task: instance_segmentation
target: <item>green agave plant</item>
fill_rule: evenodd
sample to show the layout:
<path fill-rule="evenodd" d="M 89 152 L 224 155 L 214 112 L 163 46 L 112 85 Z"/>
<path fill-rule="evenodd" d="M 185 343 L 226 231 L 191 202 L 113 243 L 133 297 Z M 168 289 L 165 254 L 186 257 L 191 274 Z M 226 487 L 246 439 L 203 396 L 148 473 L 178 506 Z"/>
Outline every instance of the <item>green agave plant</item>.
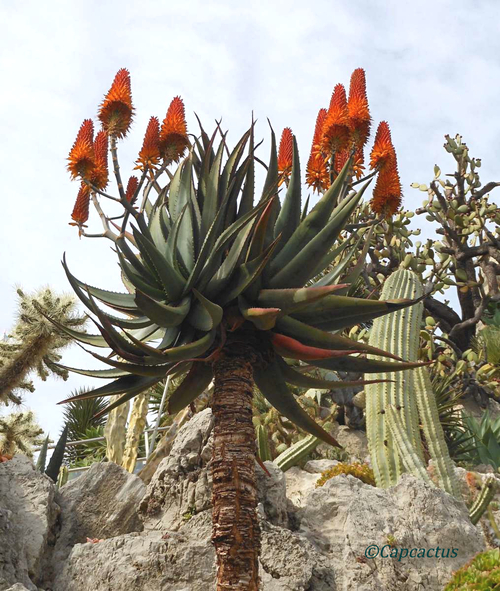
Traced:
<path fill-rule="evenodd" d="M 168 400 L 168 412 L 175 413 L 192 403 L 215 380 L 212 408 L 215 419 L 213 462 L 213 540 L 216 548 L 220 585 L 246 579 L 254 582 L 243 588 L 257 589 L 259 541 L 255 473 L 255 433 L 252 421 L 252 402 L 254 382 L 267 401 L 297 427 L 333 445 L 339 444 L 301 406 L 288 386 L 334 389 L 367 383 L 333 381 L 307 375 L 307 366 L 297 366 L 297 359 L 318 368 L 366 373 L 379 373 L 404 370 L 415 366 L 377 348 L 340 336 L 339 331 L 358 323 L 363 323 L 413 304 L 415 300 L 381 301 L 347 297 L 348 284 L 338 282 L 346 275 L 349 259 L 321 274 L 343 252 L 354 254 L 356 248 L 347 249 L 360 238 L 343 230 L 370 182 L 353 189 L 351 157 L 310 212 L 301 203 L 301 174 L 297 144 L 293 138 L 293 166 L 281 203 L 278 197 L 279 178 L 275 135 L 271 133 L 271 154 L 263 190 L 255 200 L 254 170 L 256 161 L 253 123 L 231 152 L 218 126 L 211 138 L 202 129 L 164 188 L 158 187 L 158 174 L 146 183 L 141 208 L 133 207 L 146 176 L 146 171 L 131 200 L 127 199 L 120 181 L 115 138 L 110 139 L 114 168 L 124 213 L 121 231 L 115 235 L 99 206 L 98 211 L 106 229 L 103 235 L 113 240 L 127 293 L 117 293 L 92 286 L 72 275 L 64 258 L 63 263 L 69 282 L 94 319 L 99 334 L 87 334 L 56 325 L 83 344 L 111 350 L 111 354 L 90 353 L 110 368 L 95 370 L 64 368 L 78 373 L 112 381 L 103 386 L 65 401 L 102 396 L 119 396 L 102 412 L 108 412 L 169 376 L 185 376 Z M 93 200 L 107 197 L 88 181 Z M 148 200 L 153 187 L 159 192 L 155 203 Z M 368 359 L 368 353 L 387 359 Z"/>

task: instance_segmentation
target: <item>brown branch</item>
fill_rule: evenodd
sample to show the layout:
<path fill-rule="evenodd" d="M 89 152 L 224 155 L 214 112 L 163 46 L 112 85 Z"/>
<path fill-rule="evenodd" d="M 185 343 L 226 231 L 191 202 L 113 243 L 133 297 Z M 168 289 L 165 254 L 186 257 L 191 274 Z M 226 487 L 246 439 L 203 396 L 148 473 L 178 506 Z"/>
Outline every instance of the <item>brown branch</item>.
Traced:
<path fill-rule="evenodd" d="M 476 310 L 474 316 L 463 321 L 453 327 L 449 334 L 449 337 L 456 340 L 458 334 L 476 325 L 481 319 L 488 304 L 490 300 L 489 296 L 485 296 L 482 301 L 480 305 Z"/>
<path fill-rule="evenodd" d="M 497 187 L 500 186 L 500 182 L 490 182 L 486 184 L 486 185 L 476 192 L 471 193 L 475 199 L 479 199 Z"/>

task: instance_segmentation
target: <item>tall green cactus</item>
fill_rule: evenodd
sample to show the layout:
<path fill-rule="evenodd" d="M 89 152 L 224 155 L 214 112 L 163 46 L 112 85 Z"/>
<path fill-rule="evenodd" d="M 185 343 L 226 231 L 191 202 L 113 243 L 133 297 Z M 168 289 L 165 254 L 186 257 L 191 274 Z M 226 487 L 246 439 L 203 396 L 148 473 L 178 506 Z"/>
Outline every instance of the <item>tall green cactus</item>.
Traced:
<path fill-rule="evenodd" d="M 378 486 L 387 487 L 396 484 L 402 471 L 407 470 L 419 478 L 430 481 L 426 471 L 419 425 L 420 420 L 430 454 L 434 462 L 440 486 L 449 493 L 458 498 L 460 494 L 452 461 L 447 448 L 430 379 L 426 368 L 420 367 L 415 370 L 409 370 L 395 374 L 379 374 L 377 378 L 393 381 L 376 384 L 370 384 L 365 387 L 367 436 L 374 474 Z M 412 307 L 375 320 L 370 335 L 369 344 L 381 347 L 410 361 L 417 361 L 419 332 L 422 319 L 423 303 L 418 303 Z M 381 295 L 382 299 L 417 298 L 422 296 L 423 290 L 417 275 L 407 269 L 400 269 L 391 275 L 384 285 Z"/>
<path fill-rule="evenodd" d="M 478 523 L 481 517 L 487 509 L 495 494 L 497 487 L 497 483 L 495 477 L 491 476 L 484 482 L 482 489 L 469 511 L 469 515 L 471 520 L 474 525 Z"/>
<path fill-rule="evenodd" d="M 395 484 L 403 470 L 403 466 L 395 449 L 393 439 L 389 432 L 383 411 L 389 404 L 402 409 L 401 418 L 406 435 L 419 458 L 423 459 L 423 450 L 418 428 L 418 420 L 416 402 L 412 390 L 411 370 L 407 370 L 397 374 L 380 374 L 375 378 L 393 381 L 367 385 L 365 389 L 366 395 L 366 419 L 368 443 L 377 486 L 388 487 Z M 389 351 L 409 361 L 417 361 L 418 339 L 423 304 L 419 303 L 409 308 L 375 320 L 370 335 L 369 342 L 381 344 Z M 422 296 L 422 287 L 416 276 L 410 271 L 401 269 L 391 275 L 384 285 L 381 296 L 392 300 L 409 297 L 413 298 Z"/>

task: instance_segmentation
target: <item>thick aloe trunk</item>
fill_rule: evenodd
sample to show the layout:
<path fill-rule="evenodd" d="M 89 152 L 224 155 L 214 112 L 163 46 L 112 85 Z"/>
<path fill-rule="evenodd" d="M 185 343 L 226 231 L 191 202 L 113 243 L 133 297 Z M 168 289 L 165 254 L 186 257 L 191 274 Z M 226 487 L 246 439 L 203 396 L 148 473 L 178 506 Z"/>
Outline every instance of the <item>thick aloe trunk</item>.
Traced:
<path fill-rule="evenodd" d="M 258 559 L 260 548 L 260 532 L 256 514 L 257 496 L 255 470 L 255 434 L 252 419 L 253 377 L 252 364 L 256 357 L 251 348 L 244 344 L 234 342 L 227 346 L 214 364 L 214 390 L 212 408 L 215 419 L 212 469 L 213 483 L 213 525 L 212 540 L 216 548 L 217 564 L 217 591 L 240 590 L 258 591 Z"/>

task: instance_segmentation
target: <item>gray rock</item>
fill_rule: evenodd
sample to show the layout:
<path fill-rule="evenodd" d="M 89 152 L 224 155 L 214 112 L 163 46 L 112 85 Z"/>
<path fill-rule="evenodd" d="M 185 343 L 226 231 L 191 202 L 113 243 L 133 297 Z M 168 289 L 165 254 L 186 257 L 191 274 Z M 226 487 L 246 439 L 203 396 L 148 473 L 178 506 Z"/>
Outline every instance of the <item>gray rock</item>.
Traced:
<path fill-rule="evenodd" d="M 50 478 L 36 470 L 31 460 L 25 456 L 18 454 L 11 460 L 0 464 L 0 590 L 4 590 L 18 583 L 18 589 L 26 588 L 30 591 L 37 589 L 36 583 L 40 580 L 45 564 L 45 558 L 50 547 L 54 542 L 53 531 L 59 512 L 59 506 L 54 502 L 55 488 Z"/>
<path fill-rule="evenodd" d="M 147 531 L 129 534 L 100 542 L 75 545 L 62 570 L 54 583 L 53 591 L 86 591 L 93 589 L 108 591 L 203 591 L 214 588 L 216 572 L 215 565 L 215 553 L 210 540 L 211 522 L 209 512 L 204 512 L 192 517 L 176 532 Z M 276 527 L 265 522 L 260 524 L 262 529 L 262 545 L 260 574 L 263 591 L 303 591 L 307 589 L 325 591 L 334 589 L 334 574 L 325 557 L 320 554 L 308 540 L 280 527 Z"/>
<path fill-rule="evenodd" d="M 100 542 L 75 545 L 54 583 L 53 591 L 87 591 L 92 588 L 101 591 L 184 591 L 205 591 L 212 588 L 215 578 L 215 557 L 213 548 L 210 542 L 210 517 L 206 512 L 191 518 L 192 524 L 181 532 L 173 532 L 147 531 L 120 536 Z"/>
<path fill-rule="evenodd" d="M 81 476 L 62 487 L 58 495 L 57 500 L 61 508 L 61 527 L 54 552 L 53 563 L 58 567 L 66 558 L 75 544 L 86 542 L 86 538 L 109 538 L 123 534 L 143 530 L 143 525 L 138 513 L 139 504 L 147 489 L 142 480 L 112 462 L 94 464 Z"/>
<path fill-rule="evenodd" d="M 283 528 L 273 526 L 263 521 L 261 525 L 262 534 L 261 538 L 260 575 L 263 591 L 332 591 L 336 589 L 334 572 L 331 562 L 306 538 Z"/>
<path fill-rule="evenodd" d="M 189 516 L 205 511 L 211 511 L 212 480 L 210 470 L 210 463 L 212 455 L 212 442 L 213 418 L 211 409 L 207 408 L 197 414 L 181 428 L 173 445 L 169 456 L 163 459 L 147 488 L 147 492 L 141 504 L 141 511 L 146 529 L 178 530 Z M 285 477 L 282 471 L 271 462 L 265 462 L 270 477 L 256 464 L 258 500 L 262 505 L 265 518 L 275 525 L 286 525 L 288 521 Z"/>
<path fill-rule="evenodd" d="M 335 571 L 337 589 L 364 591 L 380 590 L 416 591 L 442 589 L 453 573 L 474 555 L 486 547 L 482 533 L 471 524 L 465 504 L 454 499 L 442 490 L 431 487 L 409 475 L 404 475 L 398 485 L 388 489 L 379 489 L 365 484 L 353 477 L 343 475 L 331 479 L 323 486 L 311 492 L 302 511 L 299 531 L 329 558 Z M 365 558 L 365 549 L 374 544 L 381 548 L 385 546 L 385 553 L 390 551 L 388 546 L 393 541 L 397 549 L 408 548 L 428 549 L 435 548 L 450 549 L 450 557 L 441 559 L 419 558 Z M 457 556 L 452 558 L 452 548 L 457 549 Z"/>
<path fill-rule="evenodd" d="M 365 431 L 348 428 L 348 426 L 335 424 L 332 434 L 345 449 L 349 453 L 351 461 L 357 461 L 364 462 L 369 455 L 367 439 Z"/>
<path fill-rule="evenodd" d="M 213 419 L 211 409 L 206 409 L 196 415 L 180 429 L 169 456 L 162 460 L 149 485 L 145 496 L 141 504 L 141 511 L 146 529 L 176 530 L 184 523 L 186 516 L 211 509 L 211 477 L 208 465 L 212 452 L 212 439 Z"/>
<path fill-rule="evenodd" d="M 318 473 L 309 473 L 297 467 L 292 467 L 285 472 L 286 486 L 286 493 L 289 500 L 296 508 L 300 508 L 304 506 L 308 496 L 311 491 L 314 490 L 318 477 Z"/>
<path fill-rule="evenodd" d="M 25 586 L 20 583 L 17 583 L 7 589 L 6 591 L 29 591 Z"/>
<path fill-rule="evenodd" d="M 320 459 L 318 460 L 311 460 L 306 463 L 303 470 L 312 474 L 319 474 L 326 470 L 332 468 L 339 463 L 337 460 Z"/>
<path fill-rule="evenodd" d="M 259 465 L 256 465 L 256 470 L 258 494 L 258 502 L 262 503 L 263 511 L 263 517 L 273 524 L 286 527 L 288 526 L 287 499 L 286 492 L 286 480 L 284 472 L 271 461 L 263 462 L 271 476 L 267 475 Z"/>

